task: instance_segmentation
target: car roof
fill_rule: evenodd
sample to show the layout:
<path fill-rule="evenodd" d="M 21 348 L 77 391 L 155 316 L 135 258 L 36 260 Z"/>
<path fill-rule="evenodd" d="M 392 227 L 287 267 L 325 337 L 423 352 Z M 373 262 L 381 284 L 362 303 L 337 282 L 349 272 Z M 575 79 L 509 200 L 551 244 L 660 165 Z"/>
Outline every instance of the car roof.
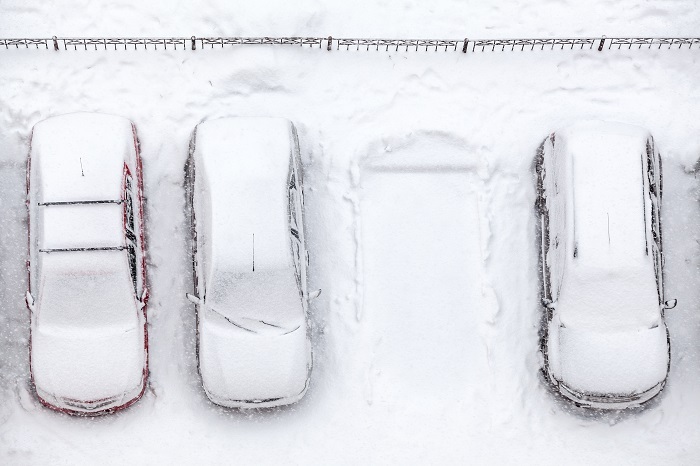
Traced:
<path fill-rule="evenodd" d="M 37 222 L 37 227 L 41 229 L 39 250 L 74 248 L 93 248 L 116 247 L 122 246 L 124 242 L 122 225 L 123 221 L 122 206 L 118 204 L 100 204 L 98 205 L 60 205 L 38 206 L 37 209 L 43 209 L 40 216 L 43 221 Z"/>
<path fill-rule="evenodd" d="M 84 112 L 56 116 L 37 123 L 33 129 L 31 145 L 31 169 L 36 175 L 32 182 L 39 183 L 38 202 L 82 201 L 89 200 L 120 199 L 124 163 L 134 158 L 135 152 L 134 136 L 131 123 L 128 119 L 111 115 Z"/>
<path fill-rule="evenodd" d="M 209 278 L 218 271 L 229 273 L 244 273 L 253 271 L 253 257 L 256 270 L 284 269 L 292 267 L 288 210 L 288 185 L 292 152 L 295 148 L 293 141 L 292 126 L 288 120 L 272 118 L 225 118 L 203 122 L 197 127 L 195 143 L 196 183 L 208 210 L 208 215 L 198 216 L 198 228 L 206 229 L 205 235 L 208 239 L 210 251 Z"/>
<path fill-rule="evenodd" d="M 565 157 L 567 177 L 558 181 L 566 186 L 568 211 L 574 210 L 567 220 L 567 247 L 565 275 L 559 299 L 559 306 L 562 323 L 570 327 L 606 330 L 649 327 L 659 322 L 658 299 L 653 266 L 652 251 L 648 250 L 647 225 L 645 204 L 650 202 L 644 188 L 646 172 L 646 144 L 650 134 L 644 129 L 623 124 L 589 120 L 556 132 L 555 153 L 557 157 Z"/>
<path fill-rule="evenodd" d="M 564 151 L 567 156 L 571 183 L 569 194 L 574 214 L 570 227 L 573 232 L 570 238 L 574 243 L 570 250 L 579 264 L 597 267 L 609 267 L 628 266 L 631 261 L 640 264 L 649 260 L 645 204 L 648 200 L 644 190 L 647 132 L 640 128 L 622 124 L 595 121 L 582 123 L 568 128 L 556 136 L 559 149 Z"/>

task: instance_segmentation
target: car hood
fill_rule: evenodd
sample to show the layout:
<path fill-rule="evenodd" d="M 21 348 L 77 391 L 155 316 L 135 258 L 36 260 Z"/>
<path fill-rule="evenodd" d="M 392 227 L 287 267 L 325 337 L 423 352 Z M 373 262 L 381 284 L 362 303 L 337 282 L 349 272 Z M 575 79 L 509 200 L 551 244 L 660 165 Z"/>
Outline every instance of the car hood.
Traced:
<path fill-rule="evenodd" d="M 278 328 L 260 323 L 255 324 L 250 320 L 233 321 L 211 311 L 206 311 L 200 322 L 199 362 L 203 385 L 209 396 L 219 404 L 235 406 L 245 402 L 292 398 L 303 392 L 307 384 L 311 362 L 311 349 L 305 324 L 290 328 Z"/>
<path fill-rule="evenodd" d="M 138 326 L 117 326 L 102 328 L 53 327 L 41 326 L 33 329 L 31 347 L 32 375 L 38 390 L 60 399 L 64 398 L 80 401 L 92 401 L 116 396 L 131 391 L 142 382 L 145 363 L 144 336 L 143 327 Z"/>
<path fill-rule="evenodd" d="M 661 323 L 655 327 L 632 330 L 604 331 L 577 328 L 559 327 L 558 338 L 558 359 L 561 381 L 570 389 L 583 394 L 611 395 L 622 396 L 642 393 L 665 379 L 667 375 L 669 359 L 669 350 L 665 325 Z"/>

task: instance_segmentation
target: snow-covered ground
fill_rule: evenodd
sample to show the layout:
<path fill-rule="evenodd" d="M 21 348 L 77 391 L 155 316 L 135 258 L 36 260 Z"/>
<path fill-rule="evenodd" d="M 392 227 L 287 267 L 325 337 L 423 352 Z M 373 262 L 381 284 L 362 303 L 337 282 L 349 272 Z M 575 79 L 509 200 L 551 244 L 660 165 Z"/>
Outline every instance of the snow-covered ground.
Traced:
<path fill-rule="evenodd" d="M 241 47 L 198 51 L 92 51 L 0 50 L 0 280 L 0 464 L 209 464 L 250 463 L 351 464 L 364 463 L 697 464 L 700 460 L 700 221 L 698 182 L 692 171 L 700 154 L 700 49 L 508 52 L 495 53 L 336 51 L 291 47 Z M 667 298 L 678 298 L 678 307 L 667 314 L 672 346 L 671 372 L 666 390 L 645 409 L 604 414 L 572 407 L 549 390 L 540 377 L 537 348 L 539 319 L 533 161 L 538 144 L 552 131 L 585 117 L 621 121 L 650 129 L 664 159 L 664 228 Z M 144 159 L 150 302 L 150 379 L 145 398 L 121 414 L 92 419 L 68 417 L 41 408 L 30 388 L 27 344 L 29 320 L 24 304 L 26 235 L 24 199 L 24 165 L 31 126 L 48 116 L 80 110 L 120 114 L 136 123 Z M 323 288 L 323 295 L 312 303 L 314 366 L 310 389 L 301 402 L 289 408 L 244 412 L 216 407 L 205 397 L 196 371 L 194 310 L 183 294 L 192 288 L 188 251 L 183 172 L 191 130 L 203 119 L 231 115 L 259 115 L 287 117 L 297 125 L 305 173 L 308 241 L 311 257 L 309 289 Z M 665 1 L 520 2 L 368 2 L 207 2 L 193 3 L 114 1 L 104 3 L 79 0 L 30 6 L 19 0 L 0 3 L 0 37 L 70 35 L 83 36 L 298 35 L 430 38 L 560 36 L 698 36 L 700 11 L 697 0 Z"/>

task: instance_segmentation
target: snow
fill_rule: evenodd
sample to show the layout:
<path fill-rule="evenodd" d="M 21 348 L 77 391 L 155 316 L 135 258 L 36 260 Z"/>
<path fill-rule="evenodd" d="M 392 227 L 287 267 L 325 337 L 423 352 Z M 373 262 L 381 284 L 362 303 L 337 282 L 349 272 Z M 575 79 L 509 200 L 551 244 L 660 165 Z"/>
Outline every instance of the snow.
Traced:
<path fill-rule="evenodd" d="M 665 380 L 668 366 L 668 347 L 665 325 L 662 318 L 654 268 L 651 228 L 651 205 L 647 176 L 647 141 L 651 139 L 647 131 L 633 126 L 601 121 L 589 121 L 573 125 L 555 133 L 554 151 L 544 155 L 561 159 L 547 164 L 567 168 L 549 174 L 547 195 L 564 196 L 566 204 L 565 221 L 555 217 L 551 227 L 563 229 L 566 237 L 561 237 L 562 232 L 550 232 L 550 238 L 563 243 L 565 251 L 549 259 L 565 261 L 552 267 L 557 271 L 563 266 L 563 276 L 559 296 L 554 300 L 553 323 L 549 325 L 547 352 L 553 361 L 550 371 L 556 380 L 577 393 L 621 396 L 645 393 Z M 599 406 L 613 408 L 624 406 L 621 399 L 619 404 Z M 562 201 L 552 200 L 551 206 Z"/>
<path fill-rule="evenodd" d="M 233 319 L 245 319 L 255 322 L 263 321 L 290 330 L 304 324 L 305 319 L 299 296 L 299 292 L 292 268 L 278 270 L 258 270 L 254 272 L 240 273 L 218 273 L 215 280 L 209 285 L 206 300 L 208 304 L 222 314 Z M 289 249 L 283 253 L 290 255 Z M 251 327 L 246 323 L 246 329 Z"/>
<path fill-rule="evenodd" d="M 578 123 L 556 132 L 555 157 L 560 158 L 555 164 L 566 164 L 567 169 L 557 174 L 559 192 L 565 194 L 568 211 L 565 215 L 565 250 L 556 260 L 565 260 L 564 276 L 558 301 L 558 310 L 561 321 L 567 327 L 586 328 L 600 332 L 645 329 L 659 324 L 661 319 L 653 263 L 652 238 L 650 232 L 651 212 L 646 175 L 648 131 L 638 127 L 612 122 L 592 120 Z"/>
<path fill-rule="evenodd" d="M 572 260 L 572 254 L 567 254 L 568 262 L 603 267 L 625 266 L 634 261 L 642 261 L 644 267 L 651 268 L 651 258 L 647 253 L 644 181 L 646 158 L 646 143 L 649 136 L 643 129 L 632 126 L 601 121 L 589 121 L 556 133 L 562 155 L 569 158 L 572 185 L 569 192 L 571 207 L 574 214 L 569 225 L 569 241 L 573 240 L 574 244 L 570 251 L 576 250 L 576 260 Z"/>
<path fill-rule="evenodd" d="M 195 185 L 195 208 L 198 250 L 204 251 L 202 267 L 206 278 L 200 313 L 199 365 L 203 385 L 210 399 L 223 406 L 238 407 L 254 402 L 256 406 L 275 406 L 297 401 L 306 393 L 311 364 L 311 346 L 307 336 L 306 312 L 297 284 L 292 258 L 288 188 L 293 150 L 293 127 L 288 120 L 270 118 L 221 118 L 198 124 L 194 137 Z"/>
<path fill-rule="evenodd" d="M 560 330 L 559 340 L 561 351 L 561 371 L 562 379 L 569 388 L 586 393 L 626 395 L 642 393 L 665 380 L 668 360 L 665 325 L 661 324 L 652 328 L 622 331 L 601 332 L 578 328 L 564 328 Z"/>
<path fill-rule="evenodd" d="M 332 51 L 295 47 L 240 47 L 193 51 L 70 51 L 2 50 L 0 70 L 0 215 L 3 219 L 0 253 L 0 463 L 15 464 L 229 463 L 276 464 L 460 464 L 696 464 L 700 459 L 700 370 L 700 270 L 698 186 L 692 169 L 700 154 L 697 124 L 700 119 L 698 50 L 556 50 L 470 54 L 436 52 Z M 677 308 L 666 312 L 672 347 L 671 369 L 665 390 L 644 409 L 606 413 L 581 409 L 551 392 L 540 376 L 537 350 L 540 319 L 532 162 L 540 142 L 554 130 L 585 118 L 621 121 L 650 129 L 665 161 L 663 211 L 667 296 L 680 300 Z M 24 306 L 26 229 L 24 167 L 32 125 L 49 116 L 82 109 L 126 116 L 137 124 L 144 161 L 148 245 L 150 377 L 143 399 L 116 415 L 91 420 L 64 416 L 41 408 L 31 390 L 28 372 L 28 316 Z M 324 292 L 310 307 L 315 367 L 306 396 L 290 408 L 240 411 L 214 406 L 203 392 L 196 365 L 194 309 L 182 292 L 193 288 L 182 173 L 192 129 L 203 120 L 232 115 L 285 117 L 297 125 L 304 168 L 309 253 L 309 287 Z M 389 37 L 498 37 L 695 35 L 699 25 L 696 1 L 544 2 L 366 2 L 197 2 L 183 3 L 68 0 L 59 7 L 8 0 L 0 5 L 2 36 L 299 35 Z M 388 154 L 400 168 L 379 173 L 365 167 Z M 442 153 L 447 155 L 418 174 L 411 160 Z"/>
<path fill-rule="evenodd" d="M 310 350 L 305 327 L 297 326 L 289 330 L 282 330 L 243 320 L 241 324 L 252 330 L 234 327 L 221 316 L 209 310 L 205 310 L 206 315 L 201 317 L 207 321 L 200 329 L 200 368 L 205 389 L 212 401 L 225 406 L 251 406 L 250 401 L 274 400 L 274 402 L 254 403 L 253 406 L 271 406 L 295 402 L 305 394 L 308 381 L 308 361 L 306 357 Z"/>
<path fill-rule="evenodd" d="M 143 333 L 140 326 L 132 325 L 124 329 L 115 325 L 96 329 L 92 328 L 86 333 L 84 328 L 47 326 L 39 326 L 33 336 L 33 362 L 34 378 L 38 390 L 49 395 L 44 398 L 55 406 L 73 408 L 65 405 L 65 399 L 84 401 L 97 400 L 117 396 L 119 401 L 127 402 L 138 394 L 142 386 L 142 369 L 144 365 L 144 351 L 133 351 L 133 348 L 143 347 Z M 116 403 L 112 406 L 118 406 L 124 403 Z"/>
<path fill-rule="evenodd" d="M 80 252 L 64 252 L 42 253 L 41 268 L 42 272 L 38 291 L 35 297 L 37 305 L 37 319 L 40 325 L 53 325 L 69 327 L 109 327 L 114 325 L 118 328 L 125 325 L 129 328 L 135 327 L 138 322 L 133 295 L 133 286 L 129 276 L 126 251 L 82 251 Z"/>
<path fill-rule="evenodd" d="M 140 391 L 145 360 L 142 323 L 133 297 L 133 286 L 128 274 L 128 266 L 125 251 L 97 251 L 73 253 L 44 253 L 42 264 L 42 279 L 36 296 L 35 324 L 32 328 L 32 360 L 34 381 L 40 391 L 50 396 L 47 400 L 56 406 L 65 407 L 64 398 L 81 401 L 88 401 L 117 396 L 121 398 L 126 393 L 135 391 L 132 398 Z"/>
<path fill-rule="evenodd" d="M 41 197 L 38 202 L 52 202 L 98 200 L 121 200 L 121 195 L 124 161 L 133 158 L 134 146 L 131 124 L 126 118 L 109 115 L 79 112 L 47 119 L 35 125 L 32 137 L 32 169 L 37 171 L 35 179 L 42 185 L 38 187 Z"/>
<path fill-rule="evenodd" d="M 84 204 L 82 205 L 54 205 L 33 207 L 35 214 L 42 219 L 36 223 L 41 230 L 37 232 L 39 249 L 84 248 L 97 247 L 118 247 L 123 245 L 123 206 L 119 204 Z"/>
<path fill-rule="evenodd" d="M 116 407 L 138 396 L 143 386 L 143 373 L 146 360 L 144 349 L 143 318 L 136 303 L 126 250 L 77 251 L 49 251 L 62 248 L 119 247 L 124 245 L 122 204 L 40 205 L 47 202 L 121 200 L 125 161 L 135 158 L 134 139 L 129 119 L 102 114 L 75 113 L 45 120 L 35 125 L 31 141 L 31 192 L 28 198 L 34 242 L 31 247 L 33 309 L 31 351 L 33 379 L 41 398 L 56 407 L 85 411 L 85 404 L 105 399 L 103 408 Z"/>
<path fill-rule="evenodd" d="M 248 272 L 253 270 L 253 257 L 257 271 L 292 267 L 289 240 L 288 205 L 287 194 L 291 149 L 290 123 L 281 119 L 252 118 L 210 120 L 197 126 L 195 147 L 196 177 L 202 176 L 200 185 L 203 203 L 207 203 L 207 214 L 197 229 L 205 229 L 210 245 L 205 243 L 205 247 L 211 250 L 207 276 L 209 282 L 214 285 L 219 274 Z"/>
<path fill-rule="evenodd" d="M 567 264 L 566 275 L 558 304 L 562 323 L 567 327 L 585 328 L 599 332 L 616 331 L 627 329 L 636 330 L 649 328 L 661 322 L 660 309 L 652 262 L 648 262 L 647 267 L 619 267 L 613 270 L 605 267 L 588 267 L 573 262 Z"/>

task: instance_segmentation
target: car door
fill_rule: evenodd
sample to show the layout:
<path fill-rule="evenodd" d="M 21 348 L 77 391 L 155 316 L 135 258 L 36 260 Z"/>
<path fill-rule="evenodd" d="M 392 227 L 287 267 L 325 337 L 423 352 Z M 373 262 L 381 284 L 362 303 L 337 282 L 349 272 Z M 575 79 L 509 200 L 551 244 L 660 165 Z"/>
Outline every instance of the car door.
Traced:
<path fill-rule="evenodd" d="M 663 273 L 663 258 L 660 216 L 661 188 L 660 160 L 659 155 L 655 148 L 653 139 L 649 137 L 646 147 L 646 179 L 645 181 L 648 187 L 648 195 L 650 199 L 650 205 L 649 210 L 651 239 L 650 244 L 652 254 L 657 285 L 657 291 L 660 304 L 664 302 Z"/>
<path fill-rule="evenodd" d="M 555 150 L 555 135 L 551 134 L 542 145 L 538 170 L 538 189 L 539 193 L 538 208 L 540 216 L 543 294 L 543 298 L 546 302 L 553 303 L 557 301 L 560 287 L 564 272 L 566 244 L 566 182 L 565 178 L 566 170 L 566 161 Z"/>
<path fill-rule="evenodd" d="M 301 200 L 300 187 L 298 183 L 298 176 L 293 162 L 290 169 L 290 176 L 288 188 L 288 200 L 289 204 L 288 208 L 290 231 L 290 240 L 297 284 L 301 298 L 304 299 L 303 274 L 302 268 L 305 255 L 303 241 L 303 225 L 301 215 Z"/>
<path fill-rule="evenodd" d="M 129 269 L 134 290 L 134 294 L 138 297 L 138 289 L 137 246 L 138 248 L 137 239 L 135 218 L 134 189 L 134 184 L 131 172 L 127 164 L 125 162 L 124 167 L 123 196 L 122 197 L 123 206 L 125 246 L 128 258 L 129 265 Z"/>

